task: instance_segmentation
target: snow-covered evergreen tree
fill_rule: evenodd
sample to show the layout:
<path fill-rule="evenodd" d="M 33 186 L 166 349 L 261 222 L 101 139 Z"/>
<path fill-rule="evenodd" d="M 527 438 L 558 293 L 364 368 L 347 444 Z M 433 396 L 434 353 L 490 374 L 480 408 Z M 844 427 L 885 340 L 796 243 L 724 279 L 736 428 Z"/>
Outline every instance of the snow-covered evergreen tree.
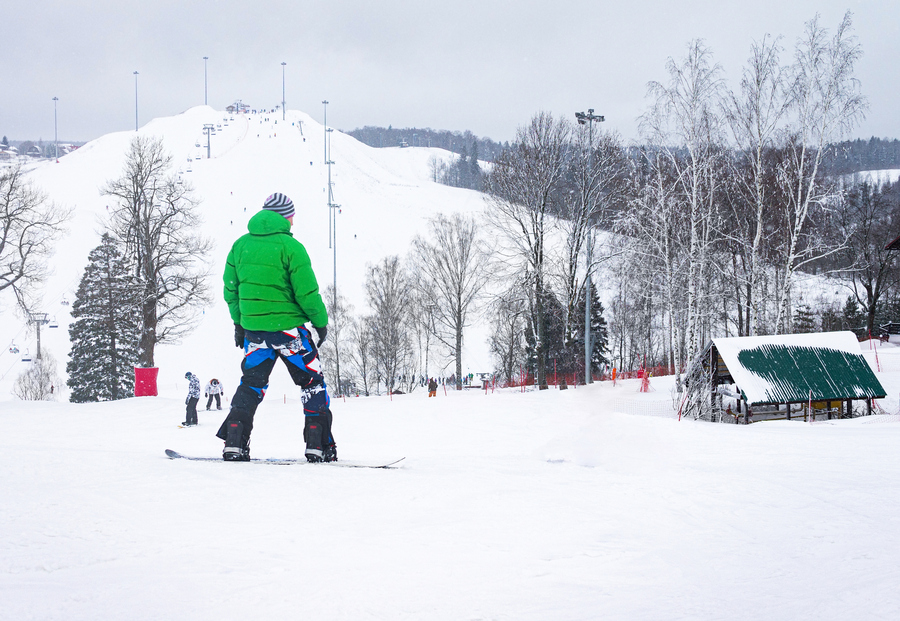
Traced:
<path fill-rule="evenodd" d="M 607 322 L 603 315 L 604 308 L 597 291 L 595 284 L 591 282 L 591 362 L 592 374 L 599 374 L 609 362 L 608 357 L 609 350 L 608 345 L 609 339 Z M 584 327 L 583 323 L 576 325 L 574 341 L 577 345 L 577 354 L 579 362 L 584 360 Z"/>
<path fill-rule="evenodd" d="M 78 403 L 122 399 L 133 395 L 134 380 L 133 369 L 138 361 L 138 343 L 140 336 L 140 305 L 139 290 L 116 243 L 109 234 L 104 234 L 100 245 L 89 254 L 89 260 L 72 305 L 72 315 L 75 319 L 68 330 L 72 346 L 67 366 L 70 401 Z"/>

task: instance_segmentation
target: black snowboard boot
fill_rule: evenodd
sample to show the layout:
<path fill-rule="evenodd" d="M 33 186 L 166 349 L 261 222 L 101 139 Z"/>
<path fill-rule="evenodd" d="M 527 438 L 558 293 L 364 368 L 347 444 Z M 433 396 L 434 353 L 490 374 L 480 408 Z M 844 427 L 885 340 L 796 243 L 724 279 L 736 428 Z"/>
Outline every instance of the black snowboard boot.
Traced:
<path fill-rule="evenodd" d="M 229 422 L 227 432 L 223 454 L 223 460 L 230 461 L 250 461 L 249 446 L 249 440 L 244 439 L 243 434 L 243 423 L 239 422 Z"/>
<path fill-rule="evenodd" d="M 336 445 L 331 433 L 331 427 L 332 415 L 329 409 L 325 408 L 319 416 L 307 416 L 305 420 L 305 426 L 303 435 L 306 442 L 305 456 L 309 462 L 328 462 L 337 461 Z"/>

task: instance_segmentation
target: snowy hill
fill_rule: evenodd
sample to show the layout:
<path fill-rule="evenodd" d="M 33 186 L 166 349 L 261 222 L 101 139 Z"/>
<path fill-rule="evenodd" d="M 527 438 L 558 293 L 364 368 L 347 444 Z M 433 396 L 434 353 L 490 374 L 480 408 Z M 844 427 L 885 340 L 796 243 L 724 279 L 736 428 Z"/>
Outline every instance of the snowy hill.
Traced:
<path fill-rule="evenodd" d="M 140 128 L 139 135 L 161 137 L 185 181 L 193 184 L 203 218 L 202 233 L 216 241 L 211 260 L 213 303 L 205 312 L 199 327 L 179 346 L 159 346 L 156 353 L 161 385 L 180 389 L 185 369 L 182 347 L 205 352 L 192 370 L 202 376 L 236 379 L 230 319 L 221 296 L 221 274 L 228 249 L 269 194 L 278 190 L 293 198 L 297 211 L 293 233 L 307 247 L 322 289 L 333 281 L 333 251 L 328 248 L 327 168 L 324 163 L 323 127 L 303 112 L 288 111 L 284 122 L 280 113 L 230 116 L 203 105 L 174 117 L 157 119 Z M 342 206 L 337 221 L 337 287 L 360 312 L 365 308 L 363 289 L 366 265 L 391 254 L 406 254 L 413 235 L 425 232 L 425 220 L 437 213 L 477 213 L 483 209 L 483 199 L 478 192 L 445 186 L 430 181 L 429 161 L 453 156 L 439 148 L 374 149 L 334 130 L 331 137 L 332 174 L 334 201 Z M 75 215 L 51 262 L 53 273 L 45 288 L 42 311 L 57 319 L 59 329 L 42 329 L 42 345 L 56 356 L 63 377 L 68 350 L 68 307 L 61 305 L 64 299 L 71 303 L 91 249 L 97 246 L 111 199 L 100 195 L 100 188 L 122 174 L 125 154 L 136 132 L 121 132 L 101 137 L 56 162 L 40 162 L 28 175 L 58 206 L 75 208 Z M 11 343 L 34 354 L 35 340 L 20 317 L 14 315 L 10 299 L 0 309 L 4 320 L 0 324 L 0 400 L 9 399 L 9 389 L 23 366 L 8 350 Z M 466 362 L 473 372 L 487 370 L 489 362 L 483 334 L 475 331 L 468 340 Z M 206 137 L 201 128 L 208 123 L 222 126 L 211 139 L 211 159 L 206 159 Z"/>
<path fill-rule="evenodd" d="M 900 502 L 900 345 L 868 343 L 861 350 L 889 395 L 876 416 L 811 424 L 796 420 L 737 426 L 675 419 L 671 378 L 653 378 L 650 393 L 638 393 L 639 379 L 546 391 L 468 391 L 334 400 L 334 431 L 341 460 L 363 462 L 407 458 L 394 470 L 348 469 L 326 464 L 281 466 L 165 459 L 164 448 L 216 458 L 223 446 L 214 434 L 225 412 L 199 410 L 199 427 L 182 429 L 187 371 L 224 380 L 226 407 L 235 387 L 241 354 L 231 343 L 231 323 L 217 295 L 196 332 L 182 344 L 158 347 L 161 396 L 102 403 L 20 402 L 7 393 L 23 364 L 3 346 L 0 367 L 0 620 L 325 619 L 329 621 L 503 619 L 517 620 L 839 620 L 900 618 L 897 578 Z M 281 190 L 293 198 L 298 210 L 296 234 L 306 244 L 323 285 L 331 279 L 321 127 L 303 113 L 289 113 L 289 122 L 237 117 L 225 127 L 221 113 L 205 107 L 147 124 L 140 132 L 162 136 L 203 203 L 204 231 L 218 242 L 213 258 L 216 281 L 227 249 L 268 193 Z M 431 213 L 481 210 L 481 195 L 430 183 L 427 160 L 442 153 L 423 149 L 371 149 L 334 132 L 335 200 L 345 206 L 338 222 L 338 285 L 360 306 L 365 262 L 401 252 Z M 107 215 L 99 187 L 119 174 L 132 132 L 104 136 L 59 161 L 39 165 L 31 175 L 59 203 L 77 208 L 69 232 L 60 243 L 43 304 L 60 328 L 43 330 L 43 344 L 65 365 L 69 302 Z M 267 397 L 259 409 L 250 449 L 256 458 L 302 456 L 302 405 L 284 370 L 276 367 Z M 2 343 L 34 344 L 8 306 L 0 310 Z M 198 159 L 199 128 L 206 122 L 224 125 L 213 141 L 213 160 Z"/>

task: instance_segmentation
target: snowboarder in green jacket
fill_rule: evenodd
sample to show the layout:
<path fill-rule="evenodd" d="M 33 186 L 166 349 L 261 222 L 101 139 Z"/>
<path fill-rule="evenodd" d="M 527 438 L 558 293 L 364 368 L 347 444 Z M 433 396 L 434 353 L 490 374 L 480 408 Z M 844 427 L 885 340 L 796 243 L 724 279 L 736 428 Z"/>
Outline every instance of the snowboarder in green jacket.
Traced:
<path fill-rule="evenodd" d="M 233 461 L 249 461 L 249 441 L 256 409 L 264 397 L 271 371 L 279 358 L 284 362 L 293 380 L 303 391 L 305 455 L 309 462 L 337 460 L 336 446 L 331 432 L 332 418 L 330 402 L 318 357 L 318 349 L 326 338 L 328 318 L 306 248 L 290 234 L 294 216 L 294 204 L 285 194 L 274 193 L 265 200 L 262 210 L 248 221 L 248 232 L 236 241 L 228 254 L 224 274 L 224 297 L 234 324 L 235 346 L 243 348 L 242 377 L 231 403 L 230 411 L 216 435 L 225 441 L 223 459 Z M 316 331 L 317 339 L 313 339 L 307 323 Z"/>

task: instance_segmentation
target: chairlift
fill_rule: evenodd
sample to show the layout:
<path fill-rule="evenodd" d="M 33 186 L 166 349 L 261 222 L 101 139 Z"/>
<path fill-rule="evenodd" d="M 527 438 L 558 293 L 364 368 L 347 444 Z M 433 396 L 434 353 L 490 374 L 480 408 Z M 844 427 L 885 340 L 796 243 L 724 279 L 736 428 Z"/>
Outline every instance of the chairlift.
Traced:
<path fill-rule="evenodd" d="M 17 346 L 14 343 L 10 345 L 9 352 L 12 354 L 18 354 L 20 350 L 19 350 Z"/>
<path fill-rule="evenodd" d="M 199 142 L 197 142 L 196 144 L 195 142 L 195 147 L 199 148 L 201 146 Z"/>
<path fill-rule="evenodd" d="M 184 172 L 189 173 L 191 173 L 193 169 L 189 168 Z"/>
<path fill-rule="evenodd" d="M 53 328 L 58 328 L 58 324 L 55 318 L 55 317 L 49 321 L 48 327 L 52 329 Z"/>
<path fill-rule="evenodd" d="M 65 306 L 69 306 L 69 302 L 66 297 L 63 297 L 61 301 L 61 305 Z"/>
<path fill-rule="evenodd" d="M 27 351 L 22 355 L 21 360 L 23 362 L 31 362 L 32 359 L 29 353 Z"/>

